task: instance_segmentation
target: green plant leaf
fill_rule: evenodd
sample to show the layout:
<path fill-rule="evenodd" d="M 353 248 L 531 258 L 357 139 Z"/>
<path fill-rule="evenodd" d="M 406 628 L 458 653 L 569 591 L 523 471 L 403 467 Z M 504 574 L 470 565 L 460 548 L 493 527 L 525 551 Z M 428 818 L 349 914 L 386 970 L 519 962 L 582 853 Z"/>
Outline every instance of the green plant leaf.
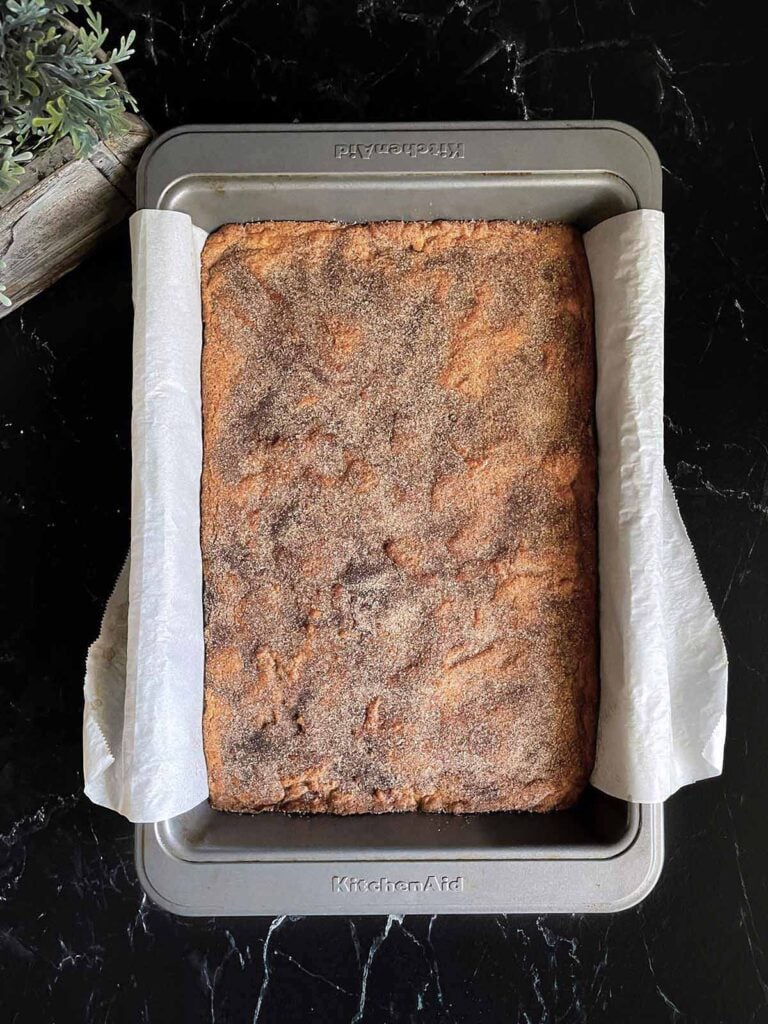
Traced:
<path fill-rule="evenodd" d="M 84 155 L 101 139 L 126 130 L 125 109 L 138 109 L 134 97 L 113 79 L 112 66 L 131 58 L 136 33 L 130 31 L 109 54 L 102 53 L 107 34 L 100 12 L 94 11 L 91 0 L 4 0 L 0 0 L 0 143 L 0 191 L 13 187 L 30 156 L 46 151 L 62 139 L 69 137 L 77 154 Z"/>

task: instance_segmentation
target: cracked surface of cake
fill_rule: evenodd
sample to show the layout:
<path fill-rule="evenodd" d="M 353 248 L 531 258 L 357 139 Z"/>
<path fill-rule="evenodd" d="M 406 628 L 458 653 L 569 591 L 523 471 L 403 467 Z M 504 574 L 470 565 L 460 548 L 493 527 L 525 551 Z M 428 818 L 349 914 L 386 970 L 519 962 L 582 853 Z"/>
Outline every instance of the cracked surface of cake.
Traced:
<path fill-rule="evenodd" d="M 580 234 L 562 224 L 442 221 L 353 225 L 319 222 L 272 222 L 226 226 L 210 236 L 202 256 L 204 305 L 202 534 L 206 643 L 204 735 L 212 804 L 224 810 L 330 812 L 550 810 L 573 803 L 588 780 L 593 759 L 597 698 L 594 369 L 591 285 Z"/>

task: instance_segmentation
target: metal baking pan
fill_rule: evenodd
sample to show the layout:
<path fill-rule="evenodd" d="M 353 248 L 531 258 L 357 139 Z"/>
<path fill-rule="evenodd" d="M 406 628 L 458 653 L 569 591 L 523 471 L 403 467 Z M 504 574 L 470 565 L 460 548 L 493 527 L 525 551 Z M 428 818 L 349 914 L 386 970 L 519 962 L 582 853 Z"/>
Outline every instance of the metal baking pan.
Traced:
<path fill-rule="evenodd" d="M 155 902 L 181 915 L 563 912 L 612 912 L 634 905 L 652 890 L 663 862 L 663 806 L 627 804 L 590 788 L 574 809 L 543 815 L 499 813 L 456 817 L 415 813 L 358 817 L 239 816 L 213 811 L 207 802 L 174 819 L 136 827 L 136 866 L 144 889 Z M 195 224 L 209 231 L 225 223 L 270 219 L 336 219 L 344 221 L 431 219 L 564 219 L 584 230 L 609 217 L 638 208 L 661 209 L 661 168 L 652 145 L 634 129 L 616 122 L 513 123 L 212 126 L 181 127 L 158 138 L 146 151 L 138 171 L 138 206 L 187 212 Z"/>

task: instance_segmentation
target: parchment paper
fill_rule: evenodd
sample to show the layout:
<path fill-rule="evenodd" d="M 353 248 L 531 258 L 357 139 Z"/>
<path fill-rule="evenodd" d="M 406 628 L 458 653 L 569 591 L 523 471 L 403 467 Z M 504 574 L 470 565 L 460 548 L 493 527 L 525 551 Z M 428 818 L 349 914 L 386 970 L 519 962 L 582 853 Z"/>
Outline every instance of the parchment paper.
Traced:
<path fill-rule="evenodd" d="M 663 465 L 663 345 L 664 277 L 663 215 L 655 211 L 638 211 L 611 218 L 585 234 L 585 244 L 593 283 L 597 356 L 598 505 L 601 669 L 601 698 L 596 762 L 591 782 L 614 796 L 637 802 L 663 802 L 681 786 L 722 772 L 728 668 L 723 640 Z"/>
<path fill-rule="evenodd" d="M 663 215 L 654 211 L 636 211 L 608 220 L 584 235 L 595 295 L 598 388 L 601 701 L 594 785 L 615 796 L 637 802 L 661 802 L 681 786 L 721 772 L 724 745 L 727 666 L 722 638 L 663 465 L 663 316 L 664 294 Z M 201 465 L 200 358 L 202 340 L 199 255 L 206 235 L 183 213 L 140 210 L 131 220 L 135 308 L 132 519 L 130 571 L 125 567 L 107 607 L 101 634 L 89 652 L 85 682 L 84 763 L 87 796 L 135 821 L 159 821 L 194 807 L 208 795 L 202 740 L 203 665 L 202 574 L 199 541 L 199 481 Z"/>
<path fill-rule="evenodd" d="M 200 255 L 206 236 L 185 214 L 154 211 L 135 214 L 131 220 L 134 319 L 132 447 L 131 553 L 129 572 L 124 569 L 107 609 L 101 636 L 89 653 L 86 678 L 84 774 L 86 795 L 137 822 L 159 821 L 195 806 L 209 795 L 202 739 L 204 656 L 199 504 L 202 439 L 200 400 L 200 360 L 202 341 Z M 122 700 L 114 695 L 122 688 Z"/>

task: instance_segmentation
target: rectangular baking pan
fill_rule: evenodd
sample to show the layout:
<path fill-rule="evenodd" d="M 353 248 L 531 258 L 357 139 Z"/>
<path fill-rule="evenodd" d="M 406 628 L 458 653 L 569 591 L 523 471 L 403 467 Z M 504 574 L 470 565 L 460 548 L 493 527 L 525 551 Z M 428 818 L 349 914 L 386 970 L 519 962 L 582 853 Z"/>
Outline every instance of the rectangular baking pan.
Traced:
<path fill-rule="evenodd" d="M 663 806 L 626 804 L 590 787 L 575 808 L 546 815 L 504 814 L 449 816 L 418 814 L 301 817 L 273 814 L 242 816 L 215 812 L 207 802 L 174 819 L 137 827 L 135 851 L 138 876 L 151 900 L 180 915 L 614 912 L 639 902 L 656 883 L 663 861 Z M 562 219 L 586 230 L 608 217 L 639 208 L 661 209 L 661 167 L 651 144 L 634 129 L 616 122 L 211 126 L 188 126 L 164 134 L 149 147 L 138 170 L 138 207 L 182 211 L 208 232 L 226 223 L 270 219 L 334 219 L 352 221 L 429 219 Z"/>

